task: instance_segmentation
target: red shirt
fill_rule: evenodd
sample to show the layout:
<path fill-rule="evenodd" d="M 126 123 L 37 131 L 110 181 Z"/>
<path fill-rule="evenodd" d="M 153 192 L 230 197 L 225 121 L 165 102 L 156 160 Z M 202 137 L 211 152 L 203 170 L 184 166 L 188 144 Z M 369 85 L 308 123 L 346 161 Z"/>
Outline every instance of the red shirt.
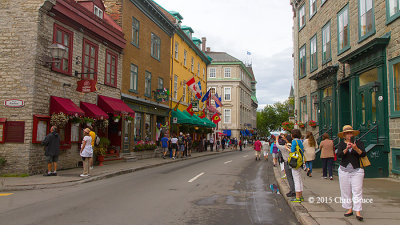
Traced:
<path fill-rule="evenodd" d="M 258 139 L 254 144 L 254 150 L 257 151 L 261 151 L 262 145 L 262 144 Z"/>

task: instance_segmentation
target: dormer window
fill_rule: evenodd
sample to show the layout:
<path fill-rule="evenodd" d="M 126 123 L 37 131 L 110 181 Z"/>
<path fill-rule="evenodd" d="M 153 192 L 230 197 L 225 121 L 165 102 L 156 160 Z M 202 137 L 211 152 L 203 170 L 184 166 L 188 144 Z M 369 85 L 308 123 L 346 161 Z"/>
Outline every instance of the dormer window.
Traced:
<path fill-rule="evenodd" d="M 103 10 L 102 10 L 98 7 L 95 5 L 94 8 L 94 14 L 101 19 L 103 19 Z"/>

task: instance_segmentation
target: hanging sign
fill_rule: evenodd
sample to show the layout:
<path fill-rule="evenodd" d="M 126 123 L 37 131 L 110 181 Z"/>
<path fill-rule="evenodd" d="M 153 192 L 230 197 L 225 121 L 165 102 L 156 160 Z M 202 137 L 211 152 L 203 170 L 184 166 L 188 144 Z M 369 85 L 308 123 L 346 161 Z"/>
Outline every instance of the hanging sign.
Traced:
<path fill-rule="evenodd" d="M 194 112 L 198 112 L 199 110 L 199 100 L 193 100 L 192 103 L 192 108 Z"/>
<path fill-rule="evenodd" d="M 176 124 L 177 122 L 177 117 L 173 117 L 173 123 Z"/>
<path fill-rule="evenodd" d="M 168 89 L 164 88 L 162 89 L 157 89 L 153 92 L 155 92 L 155 98 L 156 102 L 167 102 L 168 100 L 169 93 Z"/>
<path fill-rule="evenodd" d="M 88 93 L 97 91 L 96 85 L 96 81 L 94 80 L 81 80 L 77 81 L 77 87 L 76 91 L 84 93 Z"/>
<path fill-rule="evenodd" d="M 24 106 L 24 102 L 23 100 L 13 99 L 9 99 L 4 101 L 4 105 L 7 107 L 15 108 L 19 108 Z"/>

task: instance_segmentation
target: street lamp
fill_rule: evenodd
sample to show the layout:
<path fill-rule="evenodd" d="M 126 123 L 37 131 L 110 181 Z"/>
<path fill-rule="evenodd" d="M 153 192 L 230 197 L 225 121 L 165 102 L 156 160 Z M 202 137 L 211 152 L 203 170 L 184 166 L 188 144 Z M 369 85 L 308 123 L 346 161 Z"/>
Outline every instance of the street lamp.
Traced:
<path fill-rule="evenodd" d="M 60 63 L 66 52 L 66 48 L 63 45 L 56 43 L 51 44 L 48 48 L 50 51 L 50 58 L 49 56 L 45 56 L 46 58 L 45 63 L 47 66 L 51 67 L 52 63 L 56 63 L 56 64 Z"/>
<path fill-rule="evenodd" d="M 372 90 L 376 93 L 379 91 L 380 83 L 375 81 L 373 85 L 372 86 Z"/>

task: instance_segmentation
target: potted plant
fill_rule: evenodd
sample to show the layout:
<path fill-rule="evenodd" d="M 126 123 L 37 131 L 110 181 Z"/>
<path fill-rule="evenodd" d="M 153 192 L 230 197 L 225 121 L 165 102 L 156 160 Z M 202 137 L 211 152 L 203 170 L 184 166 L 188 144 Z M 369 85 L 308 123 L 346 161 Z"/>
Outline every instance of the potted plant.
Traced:
<path fill-rule="evenodd" d="M 56 113 L 52 114 L 50 121 L 50 124 L 54 126 L 56 126 L 60 128 L 64 128 L 67 123 L 68 123 L 69 119 L 68 115 L 65 114 L 61 112 L 60 113 Z"/>
<path fill-rule="evenodd" d="M 100 142 L 98 146 L 94 147 L 94 153 L 97 157 L 97 159 L 99 162 L 99 166 L 103 166 L 104 158 L 104 157 L 106 154 L 107 148 L 110 144 L 110 140 L 108 138 L 102 137 L 100 138 Z"/>
<path fill-rule="evenodd" d="M 289 132 L 294 129 L 294 123 L 290 121 L 286 121 L 282 123 L 282 129 Z"/>
<path fill-rule="evenodd" d="M 299 121 L 297 124 L 299 127 L 303 129 L 304 127 L 305 129 L 305 124 L 303 122 Z"/>
<path fill-rule="evenodd" d="M 88 117 L 84 117 L 83 119 L 84 123 L 88 126 L 90 126 L 95 122 L 94 119 Z"/>
<path fill-rule="evenodd" d="M 310 123 L 308 123 L 310 127 L 311 127 L 315 128 L 317 125 L 316 121 L 312 120 L 310 121 L 308 122 Z"/>
<path fill-rule="evenodd" d="M 132 122 L 134 118 L 133 117 L 129 115 L 130 116 L 126 116 L 126 120 L 129 124 L 130 123 Z"/>
<path fill-rule="evenodd" d="M 100 130 L 105 131 L 107 130 L 105 129 L 107 129 L 109 125 L 109 121 L 106 119 L 102 119 L 100 120 L 96 120 L 95 124 Z"/>
<path fill-rule="evenodd" d="M 71 119 L 71 123 L 74 124 L 78 124 L 82 123 L 82 118 L 80 117 L 72 117 Z"/>
<path fill-rule="evenodd" d="M 114 115 L 113 118 L 112 118 L 115 123 L 118 123 L 121 117 L 120 115 Z"/>

